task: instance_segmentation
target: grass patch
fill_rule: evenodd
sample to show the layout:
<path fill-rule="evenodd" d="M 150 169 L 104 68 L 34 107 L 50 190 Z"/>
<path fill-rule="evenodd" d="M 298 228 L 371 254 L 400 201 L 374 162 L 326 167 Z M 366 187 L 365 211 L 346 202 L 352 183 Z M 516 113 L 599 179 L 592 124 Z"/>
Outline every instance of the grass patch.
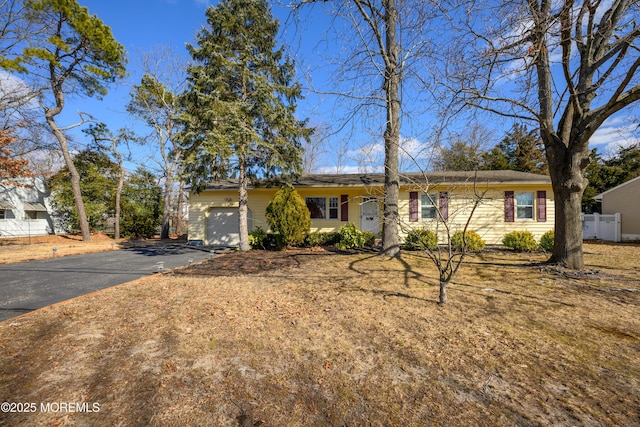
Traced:
<path fill-rule="evenodd" d="M 449 288 L 449 305 L 437 306 L 437 275 L 435 269 L 416 253 L 404 253 L 401 260 L 386 260 L 371 253 L 344 254 L 314 250 L 232 253 L 183 269 L 126 284 L 0 323 L 0 396 L 8 402 L 100 402 L 99 413 L 0 413 L 0 424 L 15 425 L 271 425 L 637 425 L 640 408 L 640 367 L 639 270 L 634 263 L 640 256 L 638 245 L 585 245 L 587 273 L 576 274 L 543 266 L 544 255 L 495 251 L 471 256 Z"/>

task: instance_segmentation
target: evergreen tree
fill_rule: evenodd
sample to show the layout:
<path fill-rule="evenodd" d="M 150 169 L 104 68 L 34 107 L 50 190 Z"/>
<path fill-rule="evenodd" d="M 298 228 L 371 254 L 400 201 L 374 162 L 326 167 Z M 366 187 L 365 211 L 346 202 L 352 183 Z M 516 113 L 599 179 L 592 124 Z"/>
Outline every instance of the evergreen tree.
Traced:
<path fill-rule="evenodd" d="M 594 199 L 595 196 L 640 175 L 640 143 L 630 147 L 622 148 L 611 159 L 603 159 L 596 149 L 592 149 L 590 155 L 590 163 L 585 170 L 584 176 L 589 183 L 584 192 L 582 202 L 582 211 L 586 213 L 601 212 L 601 206 L 599 202 Z"/>
<path fill-rule="evenodd" d="M 123 204 L 122 231 L 124 236 L 131 237 L 152 237 L 156 232 L 162 221 L 163 207 L 162 194 L 162 190 L 157 182 L 157 178 L 150 172 L 143 167 L 139 167 L 134 174 L 129 177 L 123 191 Z"/>
<path fill-rule="evenodd" d="M 543 174 L 548 174 L 548 167 L 544 152 L 544 146 L 542 141 L 537 135 L 537 131 L 533 130 L 529 131 L 525 125 L 515 123 L 512 128 L 505 136 L 498 145 L 488 152 L 483 154 L 482 159 L 483 164 L 482 169 L 489 170 L 514 170 L 524 172 Z"/>
<path fill-rule="evenodd" d="M 612 167 L 618 167 L 627 173 L 620 178 L 622 179 L 621 183 L 640 175 L 640 143 L 624 148 L 620 148 L 617 154 L 612 158 L 605 162 L 606 165 Z"/>
<path fill-rule="evenodd" d="M 114 215 L 115 199 L 115 193 L 120 173 L 118 165 L 111 161 L 105 153 L 91 150 L 84 150 L 76 155 L 73 159 L 74 164 L 78 174 L 82 198 L 86 213 L 87 221 L 91 230 L 101 227 L 108 216 Z M 49 183 L 53 196 L 53 205 L 57 217 L 61 218 L 63 227 L 68 231 L 76 231 L 80 229 L 80 222 L 77 211 L 74 207 L 74 193 L 71 182 L 69 169 L 65 166 L 50 179 Z"/>
<path fill-rule="evenodd" d="M 477 170 L 480 165 L 480 145 L 471 143 L 469 144 L 461 141 L 456 141 L 448 148 L 441 148 L 437 163 L 439 169 L 445 171 L 470 171 Z"/>
<path fill-rule="evenodd" d="M 294 81 L 294 64 L 276 44 L 279 22 L 273 18 L 266 0 L 222 0 L 217 7 L 210 6 L 206 11 L 207 25 L 198 32 L 196 46 L 188 44 L 187 48 L 194 62 L 187 70 L 188 90 L 180 97 L 185 111 L 180 119 L 183 128 L 180 136 L 184 150 L 184 174 L 196 191 L 202 188 L 202 183 L 235 172 L 239 181 L 239 229 L 241 250 L 249 250 L 247 216 L 247 186 L 252 176 L 271 176 L 277 174 L 298 174 L 301 168 L 301 138 L 309 136 L 310 130 L 294 116 L 297 101 L 301 96 L 301 86 Z"/>

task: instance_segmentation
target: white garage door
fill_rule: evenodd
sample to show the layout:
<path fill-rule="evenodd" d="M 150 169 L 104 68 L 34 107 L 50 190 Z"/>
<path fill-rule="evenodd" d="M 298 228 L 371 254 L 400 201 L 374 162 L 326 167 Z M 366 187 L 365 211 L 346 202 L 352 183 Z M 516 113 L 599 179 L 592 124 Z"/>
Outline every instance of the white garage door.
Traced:
<path fill-rule="evenodd" d="M 209 213 L 207 224 L 207 240 L 209 245 L 220 246 L 239 246 L 239 231 L 238 208 L 212 208 Z"/>

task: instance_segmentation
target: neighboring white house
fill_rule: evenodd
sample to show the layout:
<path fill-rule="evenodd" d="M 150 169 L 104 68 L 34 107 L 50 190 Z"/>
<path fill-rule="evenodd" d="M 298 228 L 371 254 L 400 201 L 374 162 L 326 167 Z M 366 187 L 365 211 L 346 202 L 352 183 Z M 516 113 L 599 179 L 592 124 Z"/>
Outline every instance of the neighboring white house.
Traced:
<path fill-rule="evenodd" d="M 13 180 L 21 185 L 4 181 L 0 182 L 0 238 L 21 237 L 52 234 L 57 231 L 51 213 L 51 207 L 50 194 L 43 179 L 39 178 L 22 178 Z"/>

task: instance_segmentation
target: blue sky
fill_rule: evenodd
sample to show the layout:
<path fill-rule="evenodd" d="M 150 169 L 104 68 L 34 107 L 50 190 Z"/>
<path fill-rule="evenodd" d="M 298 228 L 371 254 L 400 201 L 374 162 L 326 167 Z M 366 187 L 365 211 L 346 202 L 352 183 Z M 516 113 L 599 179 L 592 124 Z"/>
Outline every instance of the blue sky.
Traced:
<path fill-rule="evenodd" d="M 206 23 L 205 10 L 212 2 L 204 0 L 78 0 L 81 4 L 111 27 L 115 38 L 124 45 L 130 57 L 127 80 L 111 87 L 109 95 L 102 100 L 69 97 L 60 125 L 64 126 L 77 121 L 76 111 L 86 112 L 106 123 L 113 132 L 122 127 L 129 127 L 143 133 L 144 129 L 134 123 L 125 111 L 131 85 L 139 82 L 140 74 L 136 67 L 136 56 L 143 51 L 148 51 L 158 46 L 171 44 L 175 52 L 186 55 L 185 43 L 194 43 L 196 32 Z M 289 44 L 298 66 L 301 81 L 307 88 L 313 85 L 317 90 L 329 92 L 335 90 L 335 65 L 326 59 L 335 59 L 340 49 L 340 38 L 331 27 L 330 19 L 319 7 L 309 8 L 299 25 L 291 17 L 288 10 L 274 6 L 273 14 L 281 21 L 281 41 Z M 336 172 L 337 159 L 342 152 L 342 172 L 381 171 L 383 152 L 379 129 L 385 116 L 381 112 L 349 123 L 338 133 L 327 138 L 322 155 L 316 166 L 318 172 Z M 300 118 L 309 118 L 312 125 L 335 128 L 342 126 L 346 113 L 335 96 L 319 94 L 306 90 L 306 99 L 299 103 L 298 114 Z M 429 156 L 431 147 L 429 131 L 433 115 L 417 107 L 415 114 L 403 121 L 402 140 L 411 154 Z M 638 141 L 632 132 L 636 128 L 626 115 L 619 115 L 607 122 L 592 139 L 592 145 L 602 149 L 619 144 L 628 145 Z M 482 124 L 495 132 L 484 148 L 489 149 L 499 142 L 512 123 L 495 116 L 490 116 Z M 147 156 L 153 154 L 136 147 L 135 154 L 140 164 L 152 165 Z M 83 133 L 75 131 L 75 141 L 81 144 L 88 139 Z M 405 162 L 405 168 L 410 169 L 409 162 Z M 311 80 L 304 79 L 303 75 L 309 75 Z M 463 128 L 469 124 L 464 123 L 459 126 Z"/>
<path fill-rule="evenodd" d="M 133 128 L 141 133 L 146 132 L 126 114 L 125 106 L 129 99 L 130 86 L 138 83 L 141 75 L 135 64 L 140 52 L 149 51 L 159 46 L 171 45 L 174 51 L 189 60 L 185 47 L 185 43 L 194 43 L 197 31 L 206 23 L 205 10 L 212 2 L 200 0 L 149 0 L 143 1 L 105 0 L 80 0 L 79 2 L 111 27 L 114 37 L 124 46 L 129 55 L 128 78 L 110 87 L 108 95 L 101 100 L 75 97 L 69 97 L 64 114 L 61 118 L 61 126 L 76 122 L 78 118 L 77 111 L 83 111 L 106 123 L 113 132 L 124 126 Z M 314 48 L 323 37 L 323 33 L 328 30 L 328 17 L 322 15 L 313 20 L 312 24 L 306 23 L 303 28 L 293 25 L 284 26 L 285 22 L 293 23 L 288 10 L 274 6 L 273 13 L 281 22 L 281 43 L 295 40 L 290 53 L 302 62 L 315 57 Z M 311 118 L 313 123 L 322 123 L 333 120 L 326 112 L 332 108 L 333 103 L 323 101 L 318 97 L 307 91 L 304 100 L 300 102 L 298 112 L 299 118 Z M 75 141 L 82 147 L 87 138 L 80 130 L 73 132 Z M 143 163 L 148 153 L 142 148 L 135 148 L 135 154 Z M 306 63 L 306 69 L 314 68 L 315 75 L 326 76 L 315 64 Z M 331 170 L 331 153 L 322 161 L 326 169 Z M 358 143 L 351 141 L 349 151 L 357 150 Z M 304 37 L 300 37 L 300 31 L 305 31 Z M 305 73 L 302 65 L 299 73 Z M 331 151 L 331 147 L 326 147 L 326 151 Z M 135 168 L 133 163 L 128 167 Z"/>

